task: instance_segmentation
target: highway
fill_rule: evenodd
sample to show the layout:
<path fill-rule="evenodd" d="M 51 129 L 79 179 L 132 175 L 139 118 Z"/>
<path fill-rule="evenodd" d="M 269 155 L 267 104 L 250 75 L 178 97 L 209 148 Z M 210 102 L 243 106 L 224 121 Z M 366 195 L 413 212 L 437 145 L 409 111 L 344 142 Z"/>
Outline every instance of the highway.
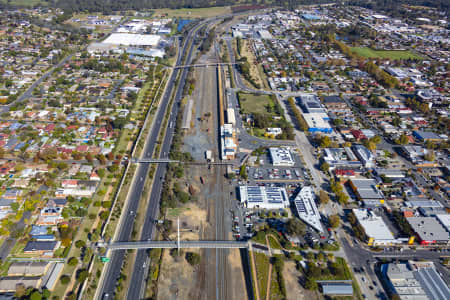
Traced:
<path fill-rule="evenodd" d="M 150 240 L 153 238 L 154 220 L 158 213 L 162 184 L 161 179 L 165 177 L 166 164 L 158 164 L 154 177 L 155 179 L 150 196 L 150 201 L 147 209 L 145 221 L 143 225 L 141 236 L 141 240 Z M 138 250 L 134 265 L 134 269 L 131 282 L 128 290 L 127 299 L 139 299 L 143 298 L 143 293 L 146 282 L 145 282 L 147 271 L 143 266 L 149 266 L 147 250 Z M 172 91 L 179 71 L 180 72 L 179 83 L 175 91 L 175 96 L 169 121 L 168 123 L 175 122 L 178 114 L 182 94 L 189 69 L 183 68 L 182 70 L 174 69 L 172 76 L 169 81 L 162 103 L 166 107 L 160 110 L 161 116 L 158 116 L 158 120 L 162 120 Z M 189 32 L 184 44 L 183 49 L 179 54 L 176 65 L 180 65 L 185 53 L 186 57 L 185 64 L 190 64 L 194 47 L 194 40 L 198 30 L 206 22 L 201 22 Z M 174 131 L 174 127 L 168 126 L 162 145 L 160 158 L 167 158 L 170 149 Z M 145 150 L 146 153 L 153 153 L 153 148 L 154 142 L 150 142 L 147 147 L 152 149 Z M 142 164 L 145 166 L 148 168 L 148 164 Z M 147 171 L 142 174 L 147 174 Z"/>
<path fill-rule="evenodd" d="M 141 163 L 138 167 L 128 197 L 128 203 L 122 212 L 123 216 L 122 222 L 119 226 L 116 241 L 130 241 L 139 202 L 144 188 L 145 179 L 150 169 L 150 163 Z M 146 141 L 143 153 L 143 159 L 151 159 L 155 148 L 159 133 L 161 124 L 164 118 L 175 84 L 178 74 L 178 70 L 174 70 L 167 83 L 165 92 L 162 99 L 153 125 Z M 154 177 L 155 178 L 150 196 L 152 200 L 149 204 L 145 221 L 142 231 L 142 239 L 151 239 L 153 232 L 154 217 L 156 216 L 159 206 L 159 200 L 162 184 L 162 179 L 165 172 L 166 164 L 158 164 Z M 112 296 L 115 292 L 116 284 L 118 278 L 124 261 L 125 250 L 118 250 L 111 254 L 110 261 L 105 267 L 105 274 L 103 282 L 99 283 L 100 292 L 97 294 L 101 297 L 107 294 Z M 127 298 L 130 299 L 139 299 L 144 276 L 144 268 L 140 267 L 133 272 L 131 284 Z M 188 62 L 193 48 L 189 42 L 193 40 L 194 35 L 200 26 L 200 23 L 190 31 L 181 50 L 178 55 L 176 65 L 180 65 L 184 56 L 188 52 Z M 180 84 L 176 92 L 175 102 L 169 122 L 175 122 L 178 110 L 178 104 L 183 89 L 185 78 L 187 74 L 187 69 L 182 69 L 180 80 Z M 168 127 L 161 149 L 161 158 L 167 158 L 173 133 L 173 128 Z M 148 257 L 146 250 L 140 250 L 137 254 L 135 266 L 142 266 Z"/>

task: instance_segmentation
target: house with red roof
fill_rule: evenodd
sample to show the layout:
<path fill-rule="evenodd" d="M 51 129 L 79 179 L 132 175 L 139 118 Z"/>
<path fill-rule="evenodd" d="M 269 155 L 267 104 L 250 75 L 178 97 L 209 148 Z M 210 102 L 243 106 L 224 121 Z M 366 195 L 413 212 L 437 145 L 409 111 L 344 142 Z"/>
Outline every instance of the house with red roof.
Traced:
<path fill-rule="evenodd" d="M 52 133 L 56 126 L 55 124 L 49 124 L 46 126 L 45 127 L 44 131 L 48 133 Z"/>
<path fill-rule="evenodd" d="M 81 145 L 77 146 L 75 150 L 78 152 L 87 152 L 89 148 L 89 146 L 87 145 Z"/>
<path fill-rule="evenodd" d="M 367 138 L 361 130 L 353 130 L 355 129 L 351 130 L 351 133 L 357 141 L 359 141 L 363 139 L 366 139 Z"/>

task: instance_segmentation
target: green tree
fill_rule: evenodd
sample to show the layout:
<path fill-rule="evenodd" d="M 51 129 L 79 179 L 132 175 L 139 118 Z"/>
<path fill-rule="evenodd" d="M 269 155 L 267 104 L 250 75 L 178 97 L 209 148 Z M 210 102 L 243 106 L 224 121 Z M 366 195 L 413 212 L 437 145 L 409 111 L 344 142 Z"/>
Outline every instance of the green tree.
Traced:
<path fill-rule="evenodd" d="M 435 160 L 435 156 L 434 152 L 429 150 L 428 153 L 425 154 L 424 157 L 425 160 L 432 162 Z"/>
<path fill-rule="evenodd" d="M 322 148 L 326 148 L 330 147 L 331 143 L 331 140 L 329 136 L 324 136 L 320 138 L 320 147 Z"/>
<path fill-rule="evenodd" d="M 75 257 L 71 257 L 68 261 L 68 265 L 71 266 L 76 266 L 78 263 L 78 259 Z"/>
<path fill-rule="evenodd" d="M 82 240 L 77 240 L 75 243 L 75 245 L 77 248 L 81 248 L 86 246 L 86 243 Z"/>
<path fill-rule="evenodd" d="M 288 220 L 288 221 L 285 225 L 286 231 L 291 235 L 304 235 L 306 231 L 306 227 L 304 223 L 299 220 L 295 218 L 292 218 Z"/>
<path fill-rule="evenodd" d="M 376 135 L 377 136 L 373 136 L 370 140 L 372 142 L 376 144 L 377 145 L 381 143 L 382 139 L 380 136 Z"/>
<path fill-rule="evenodd" d="M 330 224 L 331 227 L 333 228 L 337 228 L 339 226 L 340 222 L 340 217 L 337 214 L 329 216 L 328 220 Z"/>
<path fill-rule="evenodd" d="M 185 257 L 187 261 L 191 266 L 195 266 L 199 264 L 201 259 L 200 255 L 196 253 L 192 252 L 187 252 L 185 256 Z"/>
<path fill-rule="evenodd" d="M 320 165 L 320 169 L 324 172 L 328 172 L 330 167 L 330 165 L 326 162 L 322 162 L 321 167 Z"/>
<path fill-rule="evenodd" d="M 327 192 L 323 190 L 322 189 L 319 193 L 319 200 L 320 204 L 327 204 L 329 202 L 330 198 Z"/>
<path fill-rule="evenodd" d="M 348 203 L 348 199 L 349 199 L 348 195 L 344 192 L 341 191 L 336 194 L 338 202 L 343 205 Z"/>
<path fill-rule="evenodd" d="M 310 277 L 308 277 L 305 284 L 305 288 L 309 290 L 317 290 L 318 288 L 318 283 L 317 285 L 316 280 Z"/>
<path fill-rule="evenodd" d="M 30 300 L 41 300 L 42 298 L 42 296 L 40 292 L 39 291 L 35 291 L 33 292 L 32 292 L 30 296 Z"/>
<path fill-rule="evenodd" d="M 82 282 L 87 279 L 87 278 L 89 275 L 88 271 L 85 269 L 80 269 L 79 271 L 78 269 L 77 275 L 76 277 L 78 282 Z"/>
<path fill-rule="evenodd" d="M 241 178 L 243 178 L 245 180 L 249 179 L 248 178 L 247 174 L 246 165 L 242 165 L 240 168 L 240 174 Z"/>
<path fill-rule="evenodd" d="M 407 145 L 409 143 L 409 139 L 407 135 L 406 134 L 402 134 L 399 138 L 395 140 L 396 143 L 400 145 Z"/>

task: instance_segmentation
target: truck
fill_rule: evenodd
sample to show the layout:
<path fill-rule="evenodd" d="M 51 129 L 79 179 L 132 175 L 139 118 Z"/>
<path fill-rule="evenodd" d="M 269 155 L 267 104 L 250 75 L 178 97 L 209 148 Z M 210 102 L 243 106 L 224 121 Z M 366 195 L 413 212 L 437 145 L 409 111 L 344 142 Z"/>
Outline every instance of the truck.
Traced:
<path fill-rule="evenodd" d="M 207 150 L 206 152 L 205 150 L 205 157 L 207 161 L 208 162 L 214 162 L 214 158 L 212 156 L 212 152 L 211 150 Z"/>

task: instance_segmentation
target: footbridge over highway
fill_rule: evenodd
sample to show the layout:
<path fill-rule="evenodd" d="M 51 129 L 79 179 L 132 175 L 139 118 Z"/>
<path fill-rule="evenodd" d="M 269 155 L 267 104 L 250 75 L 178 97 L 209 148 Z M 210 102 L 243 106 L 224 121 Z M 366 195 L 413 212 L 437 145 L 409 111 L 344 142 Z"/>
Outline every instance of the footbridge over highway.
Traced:
<path fill-rule="evenodd" d="M 196 248 L 219 249 L 232 249 L 247 248 L 249 247 L 249 243 L 245 241 L 211 241 L 203 240 L 201 241 L 148 241 L 126 242 L 116 242 L 98 246 L 103 246 L 110 250 L 142 249 L 163 248 Z"/>
<path fill-rule="evenodd" d="M 233 65 L 240 64 L 236 62 L 234 63 L 223 63 L 215 62 L 217 63 L 212 62 L 212 63 L 199 64 L 195 64 L 183 65 L 175 66 L 172 68 L 177 69 L 184 68 L 197 67 L 201 67 L 218 66 L 229 65 Z"/>

